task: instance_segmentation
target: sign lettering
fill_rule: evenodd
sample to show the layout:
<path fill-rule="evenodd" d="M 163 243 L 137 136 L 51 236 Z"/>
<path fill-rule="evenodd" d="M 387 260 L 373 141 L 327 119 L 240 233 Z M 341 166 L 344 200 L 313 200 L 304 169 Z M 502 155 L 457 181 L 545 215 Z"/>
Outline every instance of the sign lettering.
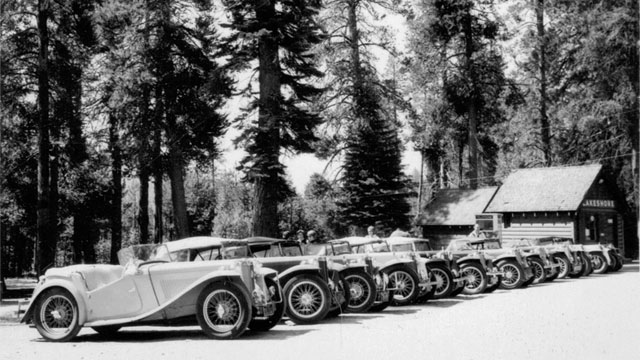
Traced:
<path fill-rule="evenodd" d="M 613 200 L 588 199 L 587 199 L 585 199 L 583 203 L 583 206 L 591 207 L 610 208 L 615 208 L 615 201 Z"/>

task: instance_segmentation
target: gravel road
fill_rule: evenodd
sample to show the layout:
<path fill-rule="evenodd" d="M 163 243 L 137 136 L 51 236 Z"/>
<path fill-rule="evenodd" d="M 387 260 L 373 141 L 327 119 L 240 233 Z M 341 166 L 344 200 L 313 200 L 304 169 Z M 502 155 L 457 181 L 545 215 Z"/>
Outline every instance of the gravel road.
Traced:
<path fill-rule="evenodd" d="M 586 278 L 562 280 L 518 290 L 507 291 L 499 290 L 490 295 L 465 296 L 399 308 L 391 308 L 376 314 L 348 314 L 316 325 L 302 326 L 283 323 L 266 333 L 247 333 L 240 339 L 229 341 L 210 340 L 203 336 L 197 327 L 170 328 L 154 327 L 124 328 L 116 337 L 106 338 L 89 329 L 83 329 L 74 342 L 57 344 L 44 342 L 35 329 L 24 325 L 0 324 L 0 360 L 45 359 L 85 359 L 89 360 L 124 359 L 169 359 L 184 360 L 207 359 L 365 359 L 541 359 L 545 358 L 585 360 L 590 359 L 637 359 L 640 352 L 640 276 L 637 263 L 626 265 L 622 272 L 604 275 L 592 275 Z"/>

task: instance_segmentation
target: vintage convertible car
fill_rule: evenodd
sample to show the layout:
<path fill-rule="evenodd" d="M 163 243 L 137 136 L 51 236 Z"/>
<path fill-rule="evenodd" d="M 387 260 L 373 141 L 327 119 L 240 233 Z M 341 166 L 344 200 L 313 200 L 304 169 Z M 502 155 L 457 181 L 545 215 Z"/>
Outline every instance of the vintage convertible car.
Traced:
<path fill-rule="evenodd" d="M 531 264 L 541 261 L 536 254 L 530 254 L 527 257 L 519 248 L 503 249 L 498 238 L 487 238 L 485 239 L 468 239 L 466 240 L 471 248 L 481 252 L 495 263 L 498 269 L 504 273 L 501 278 L 499 287 L 505 289 L 513 289 L 527 286 L 535 281 L 535 277 Z"/>
<path fill-rule="evenodd" d="M 376 263 L 380 264 L 380 270 L 389 276 L 389 290 L 393 291 L 393 295 L 390 299 L 392 305 L 406 305 L 415 302 L 423 302 L 428 300 L 432 295 L 435 290 L 436 282 L 429 273 L 426 260 L 414 253 L 396 253 L 392 252 L 390 246 L 385 240 L 376 238 L 354 237 L 347 237 L 349 238 L 337 239 L 349 243 L 353 253 L 358 254 L 365 254 L 371 257 Z"/>
<path fill-rule="evenodd" d="M 333 250 L 332 245 L 323 243 L 301 244 L 296 241 L 290 241 L 260 237 L 247 239 L 252 253 L 258 256 L 267 257 L 296 257 L 309 256 L 314 257 L 325 256 L 329 259 L 331 264 L 339 264 L 343 266 L 339 272 L 339 279 L 348 291 L 346 295 L 346 309 L 342 306 L 334 306 L 328 315 L 337 315 L 340 311 L 353 312 L 368 312 L 378 297 L 383 301 L 388 301 L 389 291 L 384 288 L 388 281 L 385 284 L 383 276 L 374 266 L 371 257 L 355 255 L 348 252 L 349 255 L 333 256 L 333 251 L 328 252 L 327 248 Z M 377 291 L 376 283 L 383 286 Z"/>
<path fill-rule="evenodd" d="M 250 258 L 269 268 L 278 271 L 277 278 L 283 289 L 283 310 L 292 321 L 298 324 L 309 324 L 317 322 L 324 318 L 333 310 L 341 311 L 346 305 L 348 295 L 340 280 L 339 274 L 345 267 L 318 256 L 295 257 L 279 255 L 279 251 L 277 247 L 278 239 L 265 238 L 252 238 L 240 240 L 200 236 L 172 242 L 169 249 L 171 256 L 177 258 L 181 258 L 185 261 L 201 261 Z M 276 247 L 272 247 L 272 243 L 276 243 Z M 270 325 L 275 326 L 275 322 Z"/>
<path fill-rule="evenodd" d="M 483 293 L 488 293 L 496 290 L 500 286 L 504 272 L 500 271 L 494 263 L 492 258 L 473 248 L 470 244 L 470 240 L 466 239 L 454 239 L 449 244 L 446 249 L 439 252 L 436 256 L 448 260 L 452 263 L 456 262 L 461 274 L 465 279 L 464 287 L 454 290 L 454 294 L 461 293 L 468 295 L 473 295 Z"/>
<path fill-rule="evenodd" d="M 567 277 L 577 278 L 584 275 L 588 275 L 592 269 L 591 263 L 587 258 L 586 254 L 581 246 L 572 246 L 571 241 L 567 242 L 567 238 L 546 237 L 529 239 L 529 242 L 534 246 L 540 246 L 546 249 L 546 251 L 554 256 L 556 260 L 560 265 L 558 278 L 561 279 Z"/>
<path fill-rule="evenodd" d="M 447 297 L 453 294 L 454 290 L 459 287 L 464 287 L 465 279 L 460 273 L 457 262 L 446 260 L 437 256 L 439 251 L 432 249 L 428 239 L 407 237 L 391 237 L 386 239 L 394 252 L 413 252 L 426 259 L 428 268 L 430 272 L 436 279 L 435 291 L 433 295 L 433 299 L 439 299 Z"/>
<path fill-rule="evenodd" d="M 390 305 L 391 299 L 393 293 L 389 289 L 389 278 L 387 274 L 381 270 L 382 264 L 366 254 L 354 254 L 348 241 L 339 240 L 333 240 L 321 245 L 323 246 L 317 253 L 321 255 L 325 255 L 333 261 L 344 265 L 353 264 L 364 265 L 365 275 L 360 271 L 350 273 L 345 278 L 350 290 L 349 305 L 349 309 L 354 312 L 375 311 L 381 311 Z"/>
<path fill-rule="evenodd" d="M 50 269 L 40 278 L 22 322 L 33 322 L 39 333 L 46 339 L 52 341 L 67 341 L 75 337 L 83 326 L 90 327 L 100 333 L 112 333 L 125 326 L 142 325 L 172 325 L 199 324 L 205 334 L 211 338 L 224 339 L 237 338 L 248 328 L 267 330 L 266 324 L 278 317 L 276 306 L 282 299 L 276 271 L 264 267 L 256 260 L 228 260 L 217 262 L 183 262 L 171 255 L 167 244 L 135 245 L 121 250 L 118 255 L 121 265 L 77 265 Z"/>

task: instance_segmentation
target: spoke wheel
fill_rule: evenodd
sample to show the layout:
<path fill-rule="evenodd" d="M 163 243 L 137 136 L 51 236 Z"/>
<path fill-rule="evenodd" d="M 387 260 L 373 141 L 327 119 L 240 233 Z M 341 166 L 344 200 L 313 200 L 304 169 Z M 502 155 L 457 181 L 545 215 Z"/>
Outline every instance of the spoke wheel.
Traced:
<path fill-rule="evenodd" d="M 462 276 L 466 278 L 465 286 L 462 292 L 467 295 L 473 295 L 481 293 L 486 289 L 487 285 L 487 279 L 486 272 L 482 270 L 479 264 L 471 263 L 466 263 L 461 265 L 460 271 Z"/>
<path fill-rule="evenodd" d="M 198 298 L 196 315 L 199 324 L 207 336 L 212 338 L 223 339 L 235 338 L 241 335 L 246 329 L 251 318 L 251 308 L 246 292 L 237 285 L 233 283 L 213 283 L 204 288 Z"/>
<path fill-rule="evenodd" d="M 569 273 L 571 267 L 568 258 L 564 255 L 557 255 L 556 257 L 555 255 L 556 262 L 560 265 L 557 271 L 558 271 L 558 279 L 562 279 L 567 277 Z"/>
<path fill-rule="evenodd" d="M 35 309 L 35 326 L 39 333 L 46 339 L 50 341 L 60 342 L 67 341 L 75 337 L 81 328 L 78 322 L 79 317 L 77 303 L 71 294 L 66 290 L 59 288 L 51 288 L 39 297 Z"/>
<path fill-rule="evenodd" d="M 435 299 L 441 299 L 446 297 L 450 294 L 453 289 L 453 281 L 451 272 L 443 268 L 438 266 L 430 267 L 430 271 L 433 275 L 437 284 L 435 286 L 435 291 L 433 297 Z"/>
<path fill-rule="evenodd" d="M 534 281 L 531 283 L 536 284 L 545 282 L 547 277 L 543 262 L 536 258 L 534 258 L 530 260 L 530 265 L 532 269 Z"/>
<path fill-rule="evenodd" d="M 347 311 L 351 312 L 365 312 L 371 307 L 375 300 L 375 282 L 367 273 L 358 271 L 359 272 L 348 273 L 345 277 L 345 281 L 350 294 Z"/>
<path fill-rule="evenodd" d="M 392 300 L 392 305 L 400 306 L 409 304 L 413 302 L 419 294 L 418 283 L 418 276 L 414 271 L 407 269 L 395 269 L 389 272 L 389 287 L 394 289 Z"/>
<path fill-rule="evenodd" d="M 503 276 L 501 280 L 501 285 L 499 286 L 503 289 L 514 289 L 522 286 L 524 281 L 523 276 L 524 272 L 519 264 L 512 260 L 507 260 L 498 264 L 498 268 L 503 272 Z"/>
<path fill-rule="evenodd" d="M 590 258 L 592 265 L 594 274 L 603 274 L 607 272 L 608 271 L 608 267 L 607 262 L 604 256 L 598 253 L 592 253 L 594 254 L 590 254 Z"/>
<path fill-rule="evenodd" d="M 330 291 L 327 285 L 318 276 L 304 275 L 300 275 L 289 280 L 285 287 L 285 293 L 287 309 L 286 311 L 291 320 L 295 323 L 300 324 L 307 324 L 314 323 L 323 319 L 328 313 L 330 306 Z"/>

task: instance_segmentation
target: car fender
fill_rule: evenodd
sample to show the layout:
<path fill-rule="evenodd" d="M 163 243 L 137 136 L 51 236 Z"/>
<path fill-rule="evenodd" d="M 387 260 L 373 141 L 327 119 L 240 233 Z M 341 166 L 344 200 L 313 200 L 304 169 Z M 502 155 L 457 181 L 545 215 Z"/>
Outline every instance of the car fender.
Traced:
<path fill-rule="evenodd" d="M 379 266 L 380 271 L 384 271 L 394 266 L 398 265 L 403 266 L 407 266 L 411 268 L 415 271 L 417 271 L 416 266 L 414 266 L 414 262 L 412 260 L 406 259 L 390 259 Z"/>
<path fill-rule="evenodd" d="M 78 286 L 84 286 L 80 273 L 73 273 L 70 278 L 46 278 L 44 282 L 41 286 L 37 286 L 33 293 L 28 307 L 20 322 L 23 323 L 30 321 L 33 314 L 34 308 L 40 296 L 47 290 L 53 288 L 62 288 L 69 292 L 74 298 L 78 307 L 78 324 L 83 325 L 87 318 L 86 293 L 78 290 Z"/>
<path fill-rule="evenodd" d="M 251 305 L 251 296 L 238 271 L 226 270 L 224 271 L 216 271 L 203 276 L 175 296 L 171 299 L 160 306 L 149 311 L 132 317 L 104 320 L 99 320 L 86 323 L 89 326 L 100 326 L 115 325 L 139 322 L 151 317 L 171 307 L 177 306 L 183 302 L 192 302 L 209 283 L 221 281 L 231 282 L 239 286 L 245 295 L 247 302 Z"/>
<path fill-rule="evenodd" d="M 313 264 L 301 264 L 289 268 L 282 272 L 278 274 L 278 278 L 283 286 L 291 278 L 298 275 L 303 273 L 315 275 L 320 276 L 320 269 L 317 265 Z"/>

